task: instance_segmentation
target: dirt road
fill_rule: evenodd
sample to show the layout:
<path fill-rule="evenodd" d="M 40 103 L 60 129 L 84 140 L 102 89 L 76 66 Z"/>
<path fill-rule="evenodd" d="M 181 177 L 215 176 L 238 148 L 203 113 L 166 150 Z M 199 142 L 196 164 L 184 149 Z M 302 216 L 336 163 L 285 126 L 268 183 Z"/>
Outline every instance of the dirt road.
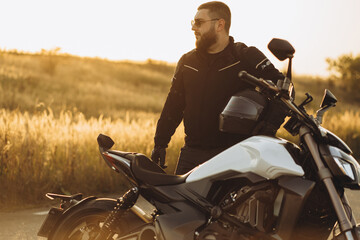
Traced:
<path fill-rule="evenodd" d="M 42 240 L 45 238 L 37 237 L 37 233 L 42 223 L 45 218 L 49 208 L 38 208 L 34 209 L 26 210 L 14 212 L 0 212 L 0 240 Z M 360 223 L 360 191 L 347 191 L 347 195 L 354 212 L 356 218 Z"/>

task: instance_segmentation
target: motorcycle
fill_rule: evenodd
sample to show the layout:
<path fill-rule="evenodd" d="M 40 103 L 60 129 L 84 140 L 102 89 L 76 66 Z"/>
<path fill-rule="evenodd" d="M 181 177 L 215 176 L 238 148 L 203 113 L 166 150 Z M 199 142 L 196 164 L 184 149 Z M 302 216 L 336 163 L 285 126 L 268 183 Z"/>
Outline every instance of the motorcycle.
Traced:
<path fill-rule="evenodd" d="M 132 186 L 124 195 L 117 199 L 92 197 L 82 198 L 81 193 L 70 196 L 48 193 L 47 198 L 61 200 L 61 207 L 52 207 L 37 235 L 51 239 L 106 239 L 129 240 L 191 240 L 278 239 L 329 239 L 360 239 L 360 228 L 357 224 L 344 191 L 345 188 L 360 190 L 360 166 L 353 156 L 350 148 L 337 136 L 321 126 L 323 114 L 336 104 L 337 98 L 327 89 L 320 107 L 315 117 L 307 113 L 304 106 L 313 100 L 309 94 L 299 106 L 294 103 L 291 78 L 291 62 L 295 50 L 288 41 L 274 38 L 267 47 L 280 60 L 289 60 L 287 75 L 284 80 L 275 85 L 265 80 L 257 78 L 245 72 L 238 73 L 241 79 L 255 86 L 258 92 L 270 99 L 277 99 L 287 111 L 289 119 L 283 127 L 292 135 L 299 136 L 300 142 L 299 146 L 286 140 L 275 137 L 263 136 L 253 136 L 231 147 L 184 175 L 169 175 L 159 166 L 143 154 L 111 150 L 114 143 L 110 137 L 100 134 L 98 140 L 100 154 L 111 169 L 126 176 Z"/>

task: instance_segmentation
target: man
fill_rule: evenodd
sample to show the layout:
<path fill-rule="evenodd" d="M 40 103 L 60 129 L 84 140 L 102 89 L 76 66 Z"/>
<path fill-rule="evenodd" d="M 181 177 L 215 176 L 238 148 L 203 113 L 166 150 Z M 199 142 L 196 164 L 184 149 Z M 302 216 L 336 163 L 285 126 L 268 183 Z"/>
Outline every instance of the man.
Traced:
<path fill-rule="evenodd" d="M 184 174 L 229 147 L 250 136 L 227 133 L 219 131 L 219 115 L 225 107 L 231 96 L 237 92 L 252 87 L 239 79 L 238 74 L 242 69 L 255 76 L 270 80 L 276 83 L 278 79 L 283 79 L 283 75 L 279 72 L 259 50 L 253 47 L 248 47 L 242 43 L 234 43 L 234 39 L 229 34 L 231 22 L 231 13 L 229 7 L 221 2 L 214 1 L 200 5 L 191 26 L 196 38 L 196 48 L 182 56 L 177 65 L 171 87 L 158 122 L 154 140 L 155 146 L 151 156 L 152 160 L 164 167 L 165 161 L 166 149 L 171 138 L 179 124 L 183 119 L 185 130 L 185 145 L 181 150 L 177 167 L 176 174 Z M 282 121 L 277 120 L 273 125 L 279 127 Z"/>

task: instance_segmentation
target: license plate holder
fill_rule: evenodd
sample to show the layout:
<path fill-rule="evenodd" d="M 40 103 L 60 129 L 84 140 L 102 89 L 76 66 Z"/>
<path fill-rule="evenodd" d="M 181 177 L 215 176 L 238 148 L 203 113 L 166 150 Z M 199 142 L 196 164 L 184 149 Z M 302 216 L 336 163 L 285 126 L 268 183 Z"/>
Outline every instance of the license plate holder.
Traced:
<path fill-rule="evenodd" d="M 37 235 L 43 237 L 48 237 L 50 233 L 58 221 L 64 210 L 61 208 L 52 207 L 49 211 L 48 215 L 47 216 L 39 230 Z"/>

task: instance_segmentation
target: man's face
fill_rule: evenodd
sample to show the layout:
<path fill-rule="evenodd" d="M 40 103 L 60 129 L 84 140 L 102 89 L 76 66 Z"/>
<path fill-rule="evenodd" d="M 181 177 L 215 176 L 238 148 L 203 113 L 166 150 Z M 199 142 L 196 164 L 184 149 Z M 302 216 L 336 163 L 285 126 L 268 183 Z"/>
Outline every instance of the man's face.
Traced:
<path fill-rule="evenodd" d="M 192 29 L 194 32 L 196 39 L 196 47 L 197 49 L 207 51 L 211 46 L 217 42 L 217 37 L 215 29 L 215 24 L 217 20 L 210 17 L 208 13 L 209 10 L 205 9 L 200 9 L 196 14 L 192 25 Z"/>

